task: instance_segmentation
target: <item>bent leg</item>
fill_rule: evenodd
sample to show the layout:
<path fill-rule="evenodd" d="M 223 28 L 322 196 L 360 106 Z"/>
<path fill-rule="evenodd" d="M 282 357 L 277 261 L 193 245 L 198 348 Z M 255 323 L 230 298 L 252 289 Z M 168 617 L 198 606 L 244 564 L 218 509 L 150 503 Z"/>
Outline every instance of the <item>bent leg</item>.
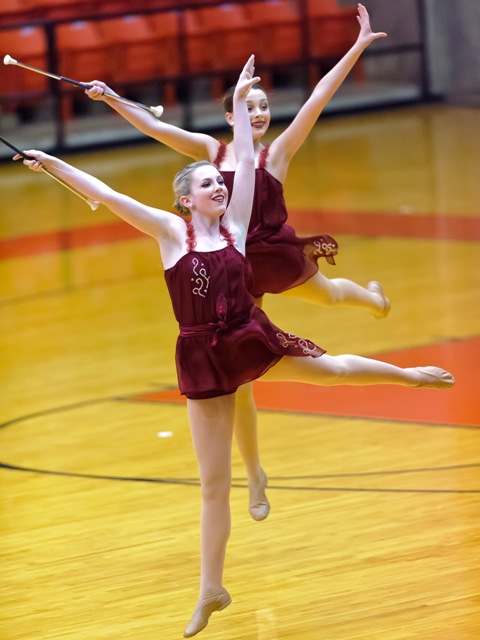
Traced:
<path fill-rule="evenodd" d="M 263 520 L 269 515 L 270 505 L 264 491 L 267 484 L 267 477 L 260 464 L 257 428 L 257 411 L 253 394 L 253 388 L 251 383 L 240 386 L 236 393 L 234 432 L 236 441 L 247 471 L 249 490 L 249 512 L 254 520 Z M 255 298 L 255 305 L 261 309 L 263 305 L 263 297 Z"/>
<path fill-rule="evenodd" d="M 335 278 L 329 279 L 318 271 L 314 276 L 301 285 L 283 292 L 283 294 L 312 303 L 330 306 L 341 305 L 364 309 L 378 318 L 384 318 L 390 312 L 390 301 L 385 295 L 380 284 L 375 281 L 370 282 L 366 288 L 350 280 L 343 278 Z"/>
<path fill-rule="evenodd" d="M 257 427 L 257 412 L 254 399 L 252 383 L 240 386 L 236 393 L 234 432 L 236 441 L 247 471 L 250 497 L 249 502 L 249 512 L 254 520 L 263 520 L 269 515 L 270 507 L 265 491 L 267 480 L 266 475 L 260 464 Z"/>
<path fill-rule="evenodd" d="M 418 387 L 443 389 L 452 387 L 455 382 L 454 377 L 448 372 L 436 367 L 419 367 L 403 368 L 384 362 L 360 356 L 347 354 L 334 356 L 324 354 L 319 358 L 303 357 L 283 357 L 278 364 L 271 368 L 261 379 L 267 381 L 294 381 L 325 386 L 344 385 L 352 385 L 359 386 L 381 384 L 391 384 L 412 387 Z"/>
<path fill-rule="evenodd" d="M 255 481 L 260 477 L 261 471 L 258 445 L 257 426 L 257 413 L 253 393 L 252 383 L 248 383 L 239 387 L 236 393 L 236 404 L 235 409 L 234 432 L 235 438 L 241 455 L 244 462 L 249 480 Z"/>

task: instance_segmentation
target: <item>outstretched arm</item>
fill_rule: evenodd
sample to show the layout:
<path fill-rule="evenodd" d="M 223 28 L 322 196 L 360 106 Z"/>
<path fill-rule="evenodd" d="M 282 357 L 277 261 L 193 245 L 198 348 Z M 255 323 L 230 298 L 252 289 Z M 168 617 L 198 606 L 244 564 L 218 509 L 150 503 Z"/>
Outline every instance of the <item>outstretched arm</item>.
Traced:
<path fill-rule="evenodd" d="M 240 234 L 245 240 L 251 214 L 255 184 L 255 165 L 253 141 L 249 116 L 246 103 L 246 97 L 252 86 L 261 80 L 258 76 L 254 76 L 254 57 L 252 54 L 242 71 L 237 82 L 233 98 L 233 109 L 235 122 L 233 143 L 236 161 L 236 168 L 232 193 L 229 205 L 225 214 L 226 219 L 238 228 Z"/>
<path fill-rule="evenodd" d="M 220 143 L 212 137 L 206 134 L 189 132 L 175 126 L 156 119 L 154 115 L 140 109 L 115 100 L 104 95 L 105 92 L 117 95 L 106 84 L 97 80 L 87 83 L 93 87 L 85 92 L 91 99 L 104 101 L 135 127 L 144 134 L 195 160 L 205 159 L 213 161 L 216 157 Z"/>
<path fill-rule="evenodd" d="M 44 168 L 84 195 L 103 204 L 118 216 L 141 231 L 153 237 L 159 241 L 163 238 L 171 238 L 177 228 L 180 232 L 179 242 L 183 241 L 181 231 L 185 226 L 179 218 L 172 213 L 144 205 L 129 197 L 116 191 L 98 179 L 55 157 L 37 150 L 28 150 L 23 153 L 34 159 L 24 159 L 24 164 L 34 171 L 40 171 Z M 18 154 L 13 160 L 22 158 Z"/>
<path fill-rule="evenodd" d="M 340 61 L 321 79 L 314 89 L 310 97 L 300 110 L 296 117 L 286 130 L 271 144 L 269 155 L 269 170 L 283 183 L 290 160 L 306 139 L 324 108 L 344 81 L 364 50 L 375 40 L 387 36 L 385 32 L 373 32 L 370 25 L 370 19 L 367 10 L 362 4 L 358 4 L 358 14 L 357 19 L 360 26 L 360 31 L 356 42 Z"/>

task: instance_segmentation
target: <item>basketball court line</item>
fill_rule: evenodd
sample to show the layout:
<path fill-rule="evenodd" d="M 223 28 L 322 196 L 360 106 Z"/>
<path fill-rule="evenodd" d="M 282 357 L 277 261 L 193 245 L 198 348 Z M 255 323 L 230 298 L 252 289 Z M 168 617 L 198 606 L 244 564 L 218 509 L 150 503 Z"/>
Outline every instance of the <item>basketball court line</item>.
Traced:
<path fill-rule="evenodd" d="M 255 399 L 258 409 L 356 418 L 390 420 L 439 426 L 443 425 L 471 428 L 480 428 L 480 398 L 475 371 L 480 360 L 480 336 L 466 339 L 379 354 L 375 354 L 376 358 L 404 367 L 414 366 L 418 364 L 427 365 L 432 362 L 449 370 L 456 376 L 457 384 L 452 389 L 443 391 L 428 389 L 420 390 L 390 385 L 319 387 L 302 383 L 282 382 L 254 382 Z M 167 390 L 136 396 L 137 401 L 181 403 L 185 401 L 178 390 Z"/>
<path fill-rule="evenodd" d="M 399 237 L 417 239 L 434 239 L 464 241 L 480 241 L 480 218 L 465 216 L 429 215 L 382 213 L 326 212 L 311 210 L 291 210 L 288 221 L 299 233 L 312 233 L 320 228 L 327 229 L 329 233 L 364 236 Z M 30 255 L 49 253 L 97 245 L 103 245 L 147 237 L 143 233 L 123 221 L 113 222 L 42 233 L 0 239 L 0 259 L 10 259 Z"/>

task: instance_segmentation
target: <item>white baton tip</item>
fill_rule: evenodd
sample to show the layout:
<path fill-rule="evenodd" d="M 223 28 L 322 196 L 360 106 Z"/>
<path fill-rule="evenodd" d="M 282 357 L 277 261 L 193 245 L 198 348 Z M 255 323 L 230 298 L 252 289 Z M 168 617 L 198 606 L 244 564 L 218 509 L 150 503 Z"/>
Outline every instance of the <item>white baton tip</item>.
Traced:
<path fill-rule="evenodd" d="M 10 56 L 11 55 L 6 54 L 3 59 L 3 63 L 6 65 L 11 64 L 15 64 L 18 62 Z"/>
<path fill-rule="evenodd" d="M 160 118 L 162 115 L 164 110 L 163 106 L 159 105 L 158 106 L 152 107 L 151 108 L 152 113 L 156 116 L 154 117 Z"/>

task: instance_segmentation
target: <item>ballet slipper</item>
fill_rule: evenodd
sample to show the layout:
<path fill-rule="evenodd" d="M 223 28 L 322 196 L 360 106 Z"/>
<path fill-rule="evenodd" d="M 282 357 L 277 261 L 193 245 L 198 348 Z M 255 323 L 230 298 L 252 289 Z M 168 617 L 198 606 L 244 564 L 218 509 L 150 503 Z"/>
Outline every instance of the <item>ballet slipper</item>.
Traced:
<path fill-rule="evenodd" d="M 232 601 L 228 591 L 223 587 L 212 595 L 200 599 L 192 617 L 184 632 L 183 636 L 187 638 L 195 635 L 201 631 L 207 626 L 211 614 L 215 611 L 220 611 L 226 608 Z"/>
<path fill-rule="evenodd" d="M 254 520 L 259 521 L 266 519 L 270 512 L 270 505 L 265 493 L 265 491 L 268 481 L 267 475 L 262 468 L 262 477 L 260 483 L 255 488 L 255 494 L 250 488 L 250 494 L 249 513 Z"/>
<path fill-rule="evenodd" d="M 422 380 L 421 382 L 415 385 L 415 387 L 420 388 L 448 389 L 454 386 L 455 380 L 454 376 L 446 370 L 432 366 L 427 366 L 425 367 L 416 367 L 416 370 L 421 374 Z"/>
<path fill-rule="evenodd" d="M 390 301 L 385 294 L 382 285 L 376 281 L 372 281 L 367 284 L 367 289 L 373 293 L 379 296 L 383 302 L 382 307 L 378 311 L 374 313 L 374 317 L 378 319 L 383 319 L 389 314 L 391 305 Z"/>

